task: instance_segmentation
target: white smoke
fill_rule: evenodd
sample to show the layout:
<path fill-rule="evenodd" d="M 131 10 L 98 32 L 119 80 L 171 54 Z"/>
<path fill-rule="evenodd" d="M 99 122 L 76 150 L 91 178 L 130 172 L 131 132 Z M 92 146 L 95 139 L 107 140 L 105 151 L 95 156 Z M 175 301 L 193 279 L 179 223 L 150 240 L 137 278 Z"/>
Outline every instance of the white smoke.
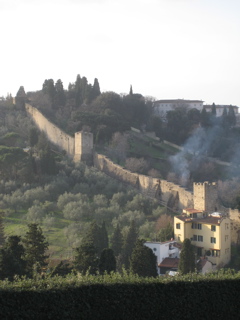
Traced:
<path fill-rule="evenodd" d="M 214 127 L 207 129 L 200 127 L 196 129 L 192 135 L 188 138 L 181 151 L 175 155 L 170 157 L 170 161 L 172 165 L 173 172 L 180 178 L 180 184 L 185 186 L 189 180 L 191 172 L 197 170 L 202 160 L 208 156 L 211 155 L 211 151 L 214 147 L 214 139 L 215 141 L 218 134 L 219 136 L 221 129 L 219 126 L 214 126 Z"/>

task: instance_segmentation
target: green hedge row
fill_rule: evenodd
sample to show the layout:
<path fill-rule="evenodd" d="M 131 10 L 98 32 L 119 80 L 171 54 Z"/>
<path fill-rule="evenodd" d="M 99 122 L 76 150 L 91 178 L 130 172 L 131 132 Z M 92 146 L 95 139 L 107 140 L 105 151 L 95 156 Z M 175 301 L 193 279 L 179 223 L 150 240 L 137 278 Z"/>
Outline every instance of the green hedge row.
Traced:
<path fill-rule="evenodd" d="M 138 283 L 95 284 L 64 288 L 33 290 L 18 290 L 0 289 L 0 319 L 95 319 L 122 319 L 126 320 L 139 319 L 210 319 L 240 319 L 240 279 L 232 280 L 220 280 L 181 281 Z"/>

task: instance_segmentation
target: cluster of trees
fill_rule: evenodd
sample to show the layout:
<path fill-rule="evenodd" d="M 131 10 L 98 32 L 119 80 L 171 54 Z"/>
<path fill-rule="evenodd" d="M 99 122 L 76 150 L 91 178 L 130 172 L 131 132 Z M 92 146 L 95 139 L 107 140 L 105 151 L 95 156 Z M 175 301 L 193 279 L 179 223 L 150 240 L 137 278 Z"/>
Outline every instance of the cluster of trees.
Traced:
<path fill-rule="evenodd" d="M 0 250 L 0 279 L 2 280 L 6 279 L 13 280 L 15 275 L 33 277 L 37 273 L 41 272 L 47 264 L 46 260 L 48 256 L 45 254 L 48 247 L 48 243 L 45 238 L 40 227 L 36 224 L 29 224 L 28 229 L 24 237 L 16 236 L 18 235 L 9 236 L 4 244 Z"/>
<path fill-rule="evenodd" d="M 101 94 L 99 83 L 97 78 L 94 79 L 94 84 L 92 85 L 89 83 L 86 77 L 81 77 L 78 73 L 75 83 L 70 83 L 67 90 L 64 89 L 61 79 L 59 79 L 54 83 L 54 79 L 46 79 L 43 84 L 41 92 L 49 101 L 53 109 L 57 109 L 66 105 L 67 100 L 71 100 L 74 104 L 74 106 L 78 108 L 83 104 L 89 104 Z"/>
<path fill-rule="evenodd" d="M 140 94 L 135 94 L 131 88 L 129 94 L 124 95 L 120 95 L 114 92 L 105 92 L 101 93 L 99 82 L 95 77 L 93 85 L 89 83 L 86 77 L 82 77 L 78 74 L 75 82 L 69 84 L 68 90 L 65 90 L 60 79 L 55 83 L 53 79 L 46 79 L 43 84 L 41 91 L 28 93 L 28 96 L 32 104 L 37 107 L 59 126 L 64 128 L 68 133 L 72 134 L 87 127 L 93 132 L 96 143 L 107 142 L 111 139 L 114 132 L 122 132 L 130 129 L 130 126 L 135 126 L 139 128 L 147 124 L 151 111 L 151 107 L 153 98 L 144 97 Z"/>
<path fill-rule="evenodd" d="M 180 145 L 184 144 L 186 140 L 190 137 L 193 132 L 199 125 L 207 131 L 212 128 L 217 126 L 221 128 L 225 134 L 231 130 L 235 126 L 236 122 L 236 116 L 234 110 L 232 106 L 230 106 L 228 112 L 225 106 L 222 116 L 218 117 L 216 115 L 216 107 L 214 103 L 213 103 L 211 112 L 207 112 L 205 108 L 200 111 L 194 108 L 190 110 L 187 106 L 183 105 L 173 110 L 167 112 L 167 119 L 166 123 L 162 122 L 162 121 L 159 117 L 153 116 L 151 120 L 151 125 L 157 136 L 163 138 L 172 142 Z"/>
<path fill-rule="evenodd" d="M 122 272 L 122 267 L 140 276 L 157 276 L 157 270 L 156 257 L 153 253 L 152 250 L 144 246 L 144 240 L 138 239 L 138 230 L 134 221 L 132 220 L 128 231 L 124 236 L 118 224 L 115 228 L 111 240 L 111 247 L 109 248 L 108 236 L 104 222 L 100 228 L 94 221 L 91 225 L 88 231 L 84 237 L 80 246 L 76 250 L 74 264 L 77 270 L 84 274 L 88 272 L 91 274 L 95 274 L 99 271 L 101 275 L 106 272 L 108 273 L 117 271 Z"/>
<path fill-rule="evenodd" d="M 87 231 L 81 242 L 80 246 L 75 249 L 75 254 L 73 263 L 71 266 L 62 262 L 51 271 L 53 276 L 54 274 L 65 275 L 73 270 L 86 274 L 109 273 L 118 271 L 122 272 L 123 268 L 144 277 L 153 277 L 157 276 L 157 270 L 156 257 L 151 250 L 144 245 L 144 240 L 138 239 L 138 230 L 133 220 L 131 223 L 128 231 L 124 237 L 118 225 L 114 230 L 111 240 L 111 245 L 109 245 L 108 235 L 104 221 L 100 227 L 94 220 Z M 47 257 L 46 253 L 49 245 L 41 229 L 38 224 L 29 224 L 27 232 L 23 237 L 15 235 L 9 236 L 0 249 L 0 280 L 6 279 L 13 280 L 15 276 L 26 276 L 31 278 L 38 273 L 45 273 L 47 268 Z"/>

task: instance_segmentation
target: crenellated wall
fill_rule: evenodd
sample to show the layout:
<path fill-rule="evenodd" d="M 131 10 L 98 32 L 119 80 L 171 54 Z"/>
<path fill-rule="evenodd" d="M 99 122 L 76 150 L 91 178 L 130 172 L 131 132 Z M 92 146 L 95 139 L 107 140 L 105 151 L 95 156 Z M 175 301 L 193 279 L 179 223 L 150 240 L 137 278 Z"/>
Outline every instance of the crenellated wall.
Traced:
<path fill-rule="evenodd" d="M 180 186 L 165 180 L 161 180 L 149 176 L 143 175 L 137 173 L 133 173 L 130 171 L 114 163 L 109 159 L 105 156 L 100 154 L 94 153 L 94 166 L 107 174 L 112 177 L 128 184 L 138 189 L 142 193 L 147 195 L 153 198 L 160 198 L 158 192 L 160 189 L 161 196 L 161 200 L 167 205 L 169 200 L 173 193 L 178 194 L 178 204 L 176 209 L 180 210 L 184 208 L 193 206 L 193 193 Z"/>
<path fill-rule="evenodd" d="M 41 130 L 45 133 L 50 141 L 61 148 L 63 150 L 65 150 L 68 156 L 73 157 L 75 153 L 75 142 L 74 138 L 64 132 L 46 118 L 43 115 L 39 110 L 26 103 L 25 106 L 26 110 L 31 116 L 38 127 Z"/>
<path fill-rule="evenodd" d="M 76 132 L 74 137 L 67 134 L 50 121 L 37 109 L 30 105 L 31 104 L 26 103 L 25 106 L 27 112 L 32 118 L 40 130 L 44 132 L 50 141 L 61 149 L 65 151 L 68 156 L 74 159 L 74 161 L 84 161 L 92 165 L 93 147 L 93 134 L 89 132 Z"/>
<path fill-rule="evenodd" d="M 50 141 L 66 151 L 67 155 L 74 159 L 75 162 L 82 161 L 88 161 L 93 155 L 93 165 L 110 176 L 137 189 L 142 193 L 154 198 L 160 199 L 165 205 L 170 207 L 179 212 L 184 208 L 195 208 L 209 212 L 217 210 L 228 215 L 232 222 L 232 242 L 240 244 L 240 212 L 237 210 L 233 210 L 223 207 L 219 203 L 217 193 L 217 184 L 208 182 L 198 183 L 194 183 L 194 191 L 192 192 L 179 185 L 167 181 L 152 177 L 131 172 L 114 163 L 105 156 L 97 153 L 93 153 L 93 138 L 92 133 L 84 132 L 76 132 L 74 138 L 68 135 L 47 119 L 35 108 L 26 103 L 26 109 L 33 119 L 40 130 L 44 131 Z"/>

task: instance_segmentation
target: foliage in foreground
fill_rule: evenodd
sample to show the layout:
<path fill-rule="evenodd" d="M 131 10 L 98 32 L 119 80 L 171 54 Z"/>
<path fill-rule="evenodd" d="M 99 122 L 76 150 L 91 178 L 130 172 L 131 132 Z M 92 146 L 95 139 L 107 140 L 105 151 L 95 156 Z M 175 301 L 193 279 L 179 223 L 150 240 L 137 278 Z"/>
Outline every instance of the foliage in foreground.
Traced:
<path fill-rule="evenodd" d="M 183 282 L 192 282 L 192 283 L 205 281 L 207 282 L 212 281 L 235 280 L 240 280 L 240 273 L 232 269 L 221 269 L 216 272 L 210 273 L 204 275 L 199 273 L 191 273 L 184 275 L 179 274 L 173 277 L 169 276 L 149 277 L 142 277 L 123 269 L 122 273 L 117 272 L 105 273 L 102 275 L 98 273 L 97 275 L 92 275 L 88 272 L 84 275 L 80 273 L 73 272 L 65 277 L 62 277 L 58 275 L 52 276 L 52 273 L 48 273 L 44 276 L 36 273 L 33 278 L 19 277 L 15 276 L 14 281 L 4 280 L 0 280 L 0 291 L 4 290 L 25 291 L 25 290 L 36 291 L 58 289 L 66 289 L 89 285 L 98 285 L 102 284 L 106 285 L 127 284 L 154 284 L 161 283 L 163 284 Z"/>
<path fill-rule="evenodd" d="M 140 278 L 136 276 L 114 274 L 102 276 L 85 276 L 77 275 L 68 277 L 62 281 L 58 276 L 51 280 L 47 279 L 39 280 L 15 281 L 15 287 L 8 287 L 5 281 L 5 288 L 0 287 L 0 315 L 1 319 L 86 319 L 112 319 L 114 314 L 114 319 L 171 319 L 175 318 L 180 319 L 210 319 L 214 318 L 221 319 L 239 319 L 239 296 L 235 293 L 239 292 L 239 275 L 232 275 L 231 271 L 226 275 L 218 274 L 205 277 L 194 275 L 177 279 L 169 279 Z"/>

